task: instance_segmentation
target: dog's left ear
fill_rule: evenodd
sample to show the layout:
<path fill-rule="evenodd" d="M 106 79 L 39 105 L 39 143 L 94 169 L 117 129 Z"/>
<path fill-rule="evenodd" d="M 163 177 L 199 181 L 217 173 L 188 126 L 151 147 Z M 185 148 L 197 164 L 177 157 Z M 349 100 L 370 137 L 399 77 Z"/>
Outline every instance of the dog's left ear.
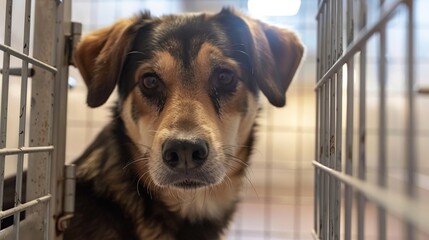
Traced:
<path fill-rule="evenodd" d="M 284 106 L 286 102 L 285 94 L 298 68 L 304 53 L 304 47 L 298 37 L 292 32 L 286 29 L 266 24 L 258 20 L 253 19 L 229 9 L 223 9 L 218 15 L 223 25 L 227 24 L 227 32 L 229 31 L 236 42 L 233 44 L 236 46 L 246 46 L 239 51 L 245 51 L 250 57 L 252 76 L 256 81 L 258 86 L 271 103 L 275 106 L 280 107 Z"/>
<path fill-rule="evenodd" d="M 123 63 L 135 37 L 138 27 L 141 25 L 144 18 L 150 18 L 149 14 L 136 17 L 120 20 L 109 26 L 93 32 L 85 36 L 78 44 L 74 56 L 74 61 L 76 66 L 79 70 L 88 88 L 87 103 L 90 107 L 97 107 L 105 103 L 113 91 L 120 76 Z"/>

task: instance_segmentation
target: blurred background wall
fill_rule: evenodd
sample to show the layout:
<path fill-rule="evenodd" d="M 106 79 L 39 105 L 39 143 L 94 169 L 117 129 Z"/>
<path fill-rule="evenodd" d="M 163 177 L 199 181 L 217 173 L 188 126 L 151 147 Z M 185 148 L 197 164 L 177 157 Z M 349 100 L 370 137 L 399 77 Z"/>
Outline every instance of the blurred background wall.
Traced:
<path fill-rule="evenodd" d="M 259 1 L 259 5 L 251 9 L 247 0 L 103 0 L 72 0 L 72 20 L 83 23 L 83 34 L 112 23 L 119 18 L 131 16 L 141 10 L 149 9 L 153 15 L 187 12 L 218 11 L 224 6 L 232 6 L 262 20 L 292 29 L 297 32 L 306 47 L 306 57 L 287 94 L 287 106 L 281 109 L 270 106 L 266 100 L 262 99 L 263 110 L 260 115 L 256 146 L 247 175 L 248 179 L 238 211 L 228 234 L 228 239 L 312 239 L 311 232 L 313 225 L 313 168 L 310 162 L 314 159 L 315 105 L 314 84 L 316 80 L 316 22 L 315 18 L 318 5 L 316 0 L 272 1 L 282 5 L 277 6 L 267 0 Z M 402 171 L 405 155 L 402 151 L 405 139 L 404 122 L 405 107 L 404 96 L 405 87 L 403 62 L 405 57 L 404 46 L 404 14 L 399 11 L 394 22 L 389 23 L 388 34 L 388 114 L 388 187 L 402 191 L 403 178 Z M 110 119 L 110 109 L 114 102 L 114 95 L 101 107 L 92 110 L 86 106 L 86 88 L 77 70 L 70 66 L 70 76 L 74 82 L 68 97 L 67 162 L 70 162 L 81 154 L 84 149 Z M 377 37 L 371 39 L 368 46 L 367 121 L 368 130 L 367 143 L 367 155 L 368 181 L 376 183 L 378 89 L 377 82 Z M 421 95 L 417 99 L 418 120 L 417 135 L 419 167 L 416 173 L 422 196 L 429 197 L 429 97 Z M 429 0 L 416 0 L 416 76 L 418 85 L 429 85 L 429 19 L 426 12 L 429 7 Z M 10 111 L 9 130 L 18 132 L 17 119 L 19 112 L 18 106 L 20 78 L 11 77 L 9 111 Z M 15 18 L 12 46 L 20 46 L 21 42 L 22 16 L 16 13 Z M 367 221 L 366 239 L 375 239 L 375 231 L 373 227 L 376 220 L 375 216 Z M 396 227 L 397 221 L 393 218 L 389 218 L 388 227 L 391 231 L 391 239 L 401 239 Z M 12 174 L 16 165 L 14 156 L 6 157 L 6 174 Z M 10 134 L 7 144 L 11 147 L 17 147 L 17 135 Z M 377 11 L 377 1 L 369 0 L 369 4 L 373 12 Z M 14 8 L 22 9 L 21 1 L 14 1 Z M 368 203 L 366 211 L 373 212 L 374 206 Z M 369 23 L 376 18 L 376 14 L 369 14 Z M 4 29 L 0 29 L 0 39 L 3 39 Z M 4 9 L 4 1 L 0 1 L 0 9 Z M 0 19 L 4 19 L 4 14 L 1 10 Z M 16 66 L 20 68 L 20 62 L 16 61 Z M 3 58 L 0 51 L 0 65 Z M 278 13 L 279 8 L 286 11 Z M 12 67 L 15 61 L 12 57 Z"/>

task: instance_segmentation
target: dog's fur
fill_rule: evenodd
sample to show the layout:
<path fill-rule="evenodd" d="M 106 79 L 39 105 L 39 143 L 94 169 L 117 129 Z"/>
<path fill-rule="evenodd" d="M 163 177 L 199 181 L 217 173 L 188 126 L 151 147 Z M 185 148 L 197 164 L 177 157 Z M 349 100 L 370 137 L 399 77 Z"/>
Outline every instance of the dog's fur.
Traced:
<path fill-rule="evenodd" d="M 253 136 L 258 107 L 259 91 L 263 92 L 273 105 L 280 107 L 285 105 L 285 94 L 303 56 L 303 46 L 294 33 L 255 20 L 229 9 L 223 9 L 219 14 L 174 15 L 157 18 L 144 13 L 129 19 L 121 20 L 108 27 L 89 34 L 77 45 L 75 60 L 88 88 L 87 104 L 91 107 L 97 107 L 105 103 L 117 85 L 119 98 L 113 110 L 113 119 L 77 161 L 76 212 L 65 234 L 66 239 L 218 239 L 222 237 L 234 213 L 253 141 Z M 192 157 L 184 160 L 166 150 L 169 141 L 188 144 L 204 149 L 192 151 Z"/>

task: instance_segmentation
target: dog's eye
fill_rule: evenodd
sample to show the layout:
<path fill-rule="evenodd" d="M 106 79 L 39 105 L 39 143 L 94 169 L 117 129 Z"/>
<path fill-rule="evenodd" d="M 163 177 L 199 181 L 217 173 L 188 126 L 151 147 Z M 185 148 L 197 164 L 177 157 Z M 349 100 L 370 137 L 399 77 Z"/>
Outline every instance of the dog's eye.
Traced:
<path fill-rule="evenodd" d="M 234 73 L 230 70 L 226 69 L 221 69 L 216 72 L 216 88 L 218 88 L 220 90 L 230 90 L 230 91 L 234 90 L 237 84 L 237 78 Z"/>
<path fill-rule="evenodd" d="M 149 74 L 145 74 L 141 79 L 139 84 L 142 89 L 147 89 L 149 90 L 156 89 L 158 88 L 160 84 L 160 80 L 158 76 L 155 74 L 151 73 Z"/>

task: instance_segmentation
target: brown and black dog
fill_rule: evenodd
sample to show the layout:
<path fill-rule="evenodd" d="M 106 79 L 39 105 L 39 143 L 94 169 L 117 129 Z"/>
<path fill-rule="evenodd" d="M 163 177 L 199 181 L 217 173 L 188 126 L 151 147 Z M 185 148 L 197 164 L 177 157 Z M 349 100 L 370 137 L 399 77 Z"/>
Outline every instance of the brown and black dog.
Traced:
<path fill-rule="evenodd" d="M 113 110 L 113 119 L 77 161 L 76 212 L 65 234 L 65 239 L 181 239 L 194 240 L 222 238 L 236 207 L 254 137 L 255 120 L 258 115 L 260 90 L 272 104 L 278 107 L 285 106 L 285 94 L 299 65 L 304 49 L 296 35 L 290 31 L 262 23 L 229 9 L 224 9 L 217 14 L 173 15 L 157 18 L 145 13 L 115 23 L 111 26 L 88 34 L 77 46 L 75 61 L 88 88 L 87 104 L 92 108 L 104 104 L 117 85 L 119 98 Z"/>

